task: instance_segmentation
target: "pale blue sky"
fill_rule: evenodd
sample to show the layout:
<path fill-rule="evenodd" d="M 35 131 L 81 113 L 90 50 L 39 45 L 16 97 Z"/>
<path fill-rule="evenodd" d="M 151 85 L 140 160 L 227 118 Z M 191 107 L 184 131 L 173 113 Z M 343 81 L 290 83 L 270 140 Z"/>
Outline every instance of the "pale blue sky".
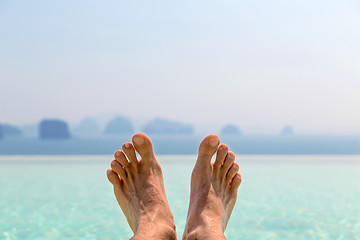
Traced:
<path fill-rule="evenodd" d="M 0 0 L 0 122 L 20 124 L 36 122 L 45 117 L 64 119 L 76 124 L 84 117 L 124 114 L 139 122 L 159 117 L 193 123 L 197 126 L 219 126 L 226 123 L 235 123 L 246 133 L 276 133 L 286 124 L 292 125 L 298 133 L 360 134 L 360 3 L 355 0 L 330 0 L 218 1 L 78 1 L 71 0 L 55 1 L 42 0 L 18 1 Z"/>

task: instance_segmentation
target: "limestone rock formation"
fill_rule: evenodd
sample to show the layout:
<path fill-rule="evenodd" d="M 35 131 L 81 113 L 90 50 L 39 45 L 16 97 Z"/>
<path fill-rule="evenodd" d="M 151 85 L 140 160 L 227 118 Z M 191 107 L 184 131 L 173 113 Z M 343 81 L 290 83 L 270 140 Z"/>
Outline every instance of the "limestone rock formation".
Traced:
<path fill-rule="evenodd" d="M 19 128 L 9 124 L 3 124 L 2 127 L 2 132 L 3 136 L 20 136 L 22 135 L 22 131 Z"/>
<path fill-rule="evenodd" d="M 288 136 L 290 135 L 294 135 L 294 131 L 292 127 L 290 126 L 286 126 L 282 129 L 281 133 L 282 135 L 286 135 Z"/>
<path fill-rule="evenodd" d="M 143 127 L 143 131 L 146 133 L 153 134 L 192 134 L 194 130 L 192 125 L 179 122 L 172 121 L 158 118 L 155 119 L 149 122 Z"/>
<path fill-rule="evenodd" d="M 228 124 L 224 126 L 221 130 L 220 134 L 223 135 L 230 135 L 237 136 L 241 135 L 241 131 L 240 130 L 236 125 L 232 124 Z"/>
<path fill-rule="evenodd" d="M 69 130 L 68 125 L 65 121 L 59 120 L 53 120 L 45 119 L 40 122 L 39 129 L 39 137 L 42 139 L 67 139 L 71 138 L 71 136 Z"/>
<path fill-rule="evenodd" d="M 90 118 L 85 118 L 75 127 L 73 132 L 74 134 L 74 135 L 82 137 L 92 137 L 99 136 L 101 135 L 101 131 L 100 126 L 94 119 Z"/>
<path fill-rule="evenodd" d="M 109 122 L 105 130 L 105 134 L 130 134 L 134 133 L 134 129 L 133 125 L 129 119 L 120 115 Z"/>

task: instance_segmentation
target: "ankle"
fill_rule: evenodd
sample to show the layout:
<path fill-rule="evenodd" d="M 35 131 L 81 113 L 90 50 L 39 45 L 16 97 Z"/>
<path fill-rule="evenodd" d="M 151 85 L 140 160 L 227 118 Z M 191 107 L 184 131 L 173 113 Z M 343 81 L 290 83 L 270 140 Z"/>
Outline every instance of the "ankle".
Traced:
<path fill-rule="evenodd" d="M 221 231 L 221 227 L 219 228 L 212 228 L 209 226 L 200 226 L 190 231 L 187 231 L 185 228 L 184 234 L 182 239 L 185 240 L 196 240 L 200 239 L 215 240 L 226 240 L 226 239 L 222 230 Z"/>
<path fill-rule="evenodd" d="M 140 240 L 147 239 L 152 240 L 150 239 L 163 240 L 174 240 L 178 237 L 176 237 L 176 232 L 175 225 L 173 224 L 165 223 L 167 224 L 159 223 L 154 224 L 148 223 L 150 224 L 140 224 L 138 229 L 134 236 L 130 239 L 136 240 Z"/>
<path fill-rule="evenodd" d="M 206 217 L 201 217 L 196 220 L 192 225 L 190 220 L 184 231 L 183 238 L 183 240 L 207 239 L 212 240 L 222 239 L 226 239 L 222 228 L 221 221 Z"/>

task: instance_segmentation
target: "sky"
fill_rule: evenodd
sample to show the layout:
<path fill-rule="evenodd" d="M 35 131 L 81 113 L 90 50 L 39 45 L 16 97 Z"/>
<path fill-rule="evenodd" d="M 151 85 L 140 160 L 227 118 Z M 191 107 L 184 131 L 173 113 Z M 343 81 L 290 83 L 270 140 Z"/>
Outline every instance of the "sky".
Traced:
<path fill-rule="evenodd" d="M 71 123 L 79 123 L 85 116 L 103 119 L 122 114 L 139 123 L 158 117 L 190 123 L 205 131 L 229 123 L 236 124 L 246 134 L 277 133 L 286 125 L 291 125 L 298 134 L 360 134 L 360 3 L 356 0 L 311 0 L 208 1 L 121 1 L 67 0 L 59 1 L 37 0 L 0 0 L 0 122 L 18 125 L 36 123 L 43 118 L 54 118 L 63 119 Z"/>

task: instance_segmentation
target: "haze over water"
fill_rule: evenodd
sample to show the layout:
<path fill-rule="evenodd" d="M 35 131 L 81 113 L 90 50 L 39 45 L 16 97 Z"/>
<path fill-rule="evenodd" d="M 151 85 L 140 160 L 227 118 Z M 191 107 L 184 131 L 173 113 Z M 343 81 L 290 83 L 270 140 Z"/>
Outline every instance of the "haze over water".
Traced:
<path fill-rule="evenodd" d="M 0 40 L 0 80 L 0 122 L 18 125 L 36 123 L 45 118 L 60 118 L 75 124 L 86 116 L 105 118 L 119 114 L 128 116 L 139 125 L 156 117 L 192 123 L 203 133 L 215 130 L 228 123 L 237 124 L 245 134 L 275 134 L 286 125 L 292 125 L 299 134 L 360 134 L 360 113 L 357 109 L 360 72 L 358 67 L 360 63 L 360 9 L 358 1 L 284 1 L 186 1 L 171 3 L 164 1 L 150 2 L 109 1 L 105 3 L 96 1 L 4 1 L 0 2 L 0 30 L 3 34 Z"/>

